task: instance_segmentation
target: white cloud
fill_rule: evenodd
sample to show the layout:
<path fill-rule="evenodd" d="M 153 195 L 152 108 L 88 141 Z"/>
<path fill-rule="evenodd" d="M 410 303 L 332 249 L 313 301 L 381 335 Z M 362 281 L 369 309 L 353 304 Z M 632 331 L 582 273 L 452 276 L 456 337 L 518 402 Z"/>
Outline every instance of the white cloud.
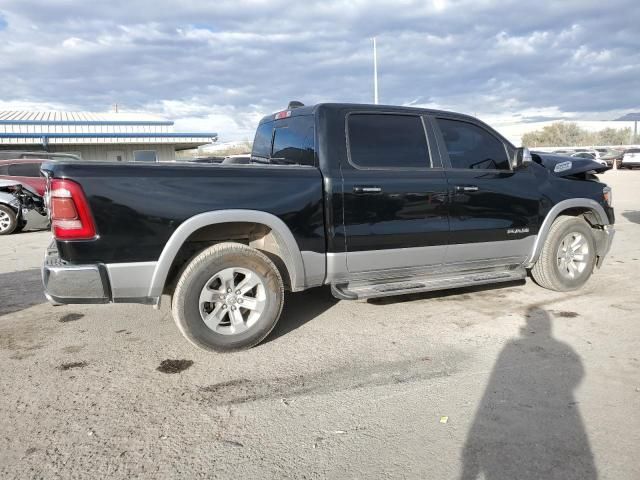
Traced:
<path fill-rule="evenodd" d="M 610 0 L 608 4 L 587 0 L 529 4 L 514 0 L 495 1 L 335 0 L 296 2 L 281 0 L 222 0 L 214 2 L 183 0 L 178 7 L 172 0 L 114 0 L 110 2 L 85 2 L 81 0 L 3 0 L 1 15 L 7 26 L 0 33 L 0 99 L 13 104 L 48 105 L 75 110 L 105 111 L 115 102 L 131 111 L 144 110 L 174 119 L 181 129 L 219 131 L 222 140 L 250 137 L 259 117 L 284 107 L 289 100 L 369 102 L 372 96 L 371 36 L 378 37 L 381 100 L 386 103 L 422 105 L 466 112 L 494 120 L 574 117 L 605 118 L 640 107 L 640 92 L 636 87 L 640 72 L 639 34 L 640 14 L 633 0 Z"/>

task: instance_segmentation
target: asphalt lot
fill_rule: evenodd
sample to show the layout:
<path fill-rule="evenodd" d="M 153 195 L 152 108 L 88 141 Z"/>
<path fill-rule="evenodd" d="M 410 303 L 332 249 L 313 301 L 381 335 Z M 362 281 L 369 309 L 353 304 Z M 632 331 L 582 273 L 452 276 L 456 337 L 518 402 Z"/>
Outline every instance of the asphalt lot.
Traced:
<path fill-rule="evenodd" d="M 289 295 L 281 321 L 267 342 L 249 351 L 218 356 L 195 349 L 178 334 L 166 300 L 159 312 L 144 306 L 48 306 L 40 290 L 39 264 L 50 233 L 33 231 L 0 239 L 0 478 L 343 478 L 630 479 L 640 479 L 640 186 L 640 171 L 606 172 L 603 179 L 613 187 L 619 230 L 607 263 L 581 291 L 563 294 L 542 290 L 532 280 L 507 286 L 456 290 L 363 302 L 335 301 L 327 288 Z M 158 369 L 164 360 L 184 360 L 181 373 L 165 373 Z"/>

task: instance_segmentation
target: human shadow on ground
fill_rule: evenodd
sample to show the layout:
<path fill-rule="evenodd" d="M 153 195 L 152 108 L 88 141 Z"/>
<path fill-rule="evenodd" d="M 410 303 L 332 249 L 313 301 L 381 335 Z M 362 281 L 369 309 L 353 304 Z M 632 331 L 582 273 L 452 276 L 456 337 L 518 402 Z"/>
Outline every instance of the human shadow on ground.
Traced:
<path fill-rule="evenodd" d="M 29 308 L 36 305 L 46 303 L 46 299 L 44 295 L 40 269 L 36 268 L 22 271 L 8 272 L 0 274 L 0 316 L 2 316 Z"/>
<path fill-rule="evenodd" d="M 574 393 L 584 376 L 584 369 L 579 356 L 570 346 L 553 338 L 551 329 L 552 323 L 550 316 L 545 310 L 532 308 L 527 311 L 526 325 L 521 328 L 521 336 L 507 343 L 498 357 L 466 440 L 462 456 L 462 480 L 483 478 L 487 480 L 532 480 L 571 479 L 590 480 L 598 478 L 591 448 Z"/>

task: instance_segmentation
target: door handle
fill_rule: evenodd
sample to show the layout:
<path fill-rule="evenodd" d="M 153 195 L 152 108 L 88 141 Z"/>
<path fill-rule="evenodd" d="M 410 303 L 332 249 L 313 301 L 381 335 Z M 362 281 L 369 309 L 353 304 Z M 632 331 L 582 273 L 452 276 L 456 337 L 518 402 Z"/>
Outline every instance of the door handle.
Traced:
<path fill-rule="evenodd" d="M 471 185 L 463 186 L 459 185 L 455 187 L 455 191 L 458 192 L 475 192 L 479 190 L 480 189 L 476 186 Z"/>
<path fill-rule="evenodd" d="M 366 193 L 380 193 L 382 192 L 382 188 L 378 186 L 354 186 L 353 188 L 353 192 L 357 194 Z"/>

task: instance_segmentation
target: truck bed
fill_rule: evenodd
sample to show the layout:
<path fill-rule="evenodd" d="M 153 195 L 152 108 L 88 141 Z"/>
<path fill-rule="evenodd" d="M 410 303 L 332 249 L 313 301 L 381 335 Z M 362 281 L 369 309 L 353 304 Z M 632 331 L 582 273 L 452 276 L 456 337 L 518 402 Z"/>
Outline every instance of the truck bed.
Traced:
<path fill-rule="evenodd" d="M 255 209 L 275 215 L 289 227 L 301 250 L 323 253 L 325 249 L 325 237 L 323 211 L 322 174 L 314 167 L 270 165 L 162 164 L 146 164 L 99 162 L 51 162 L 43 165 L 43 170 L 54 177 L 74 180 L 81 184 L 90 206 L 96 225 L 98 238 L 88 241 L 57 241 L 60 258 L 70 263 L 113 262 L 141 262 L 157 260 L 171 235 L 183 221 L 200 213 L 226 209 Z"/>

